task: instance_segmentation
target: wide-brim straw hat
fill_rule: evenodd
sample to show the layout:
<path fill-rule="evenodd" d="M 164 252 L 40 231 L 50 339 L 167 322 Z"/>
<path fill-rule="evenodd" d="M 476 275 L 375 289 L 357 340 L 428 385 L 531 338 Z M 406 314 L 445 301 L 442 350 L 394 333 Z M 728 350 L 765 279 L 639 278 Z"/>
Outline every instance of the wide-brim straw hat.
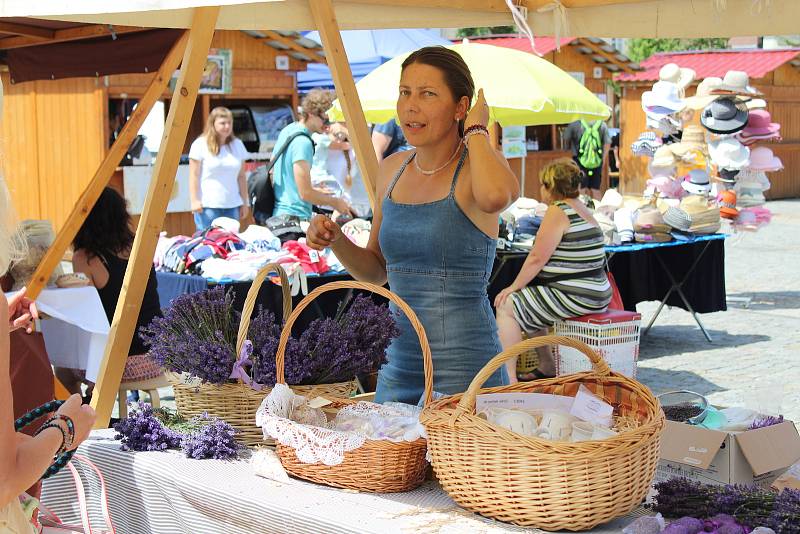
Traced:
<path fill-rule="evenodd" d="M 713 133 L 720 134 L 732 134 L 743 130 L 747 125 L 749 113 L 744 103 L 731 97 L 724 96 L 715 100 L 705 108 L 704 108 L 700 118 L 701 124 L 708 130 Z"/>

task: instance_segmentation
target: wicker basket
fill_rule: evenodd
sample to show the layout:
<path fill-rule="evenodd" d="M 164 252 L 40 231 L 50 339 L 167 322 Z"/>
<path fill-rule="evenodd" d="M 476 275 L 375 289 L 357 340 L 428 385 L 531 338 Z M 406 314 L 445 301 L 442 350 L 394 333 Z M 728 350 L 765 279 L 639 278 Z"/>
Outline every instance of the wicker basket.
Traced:
<path fill-rule="evenodd" d="M 237 439 L 242 443 L 249 446 L 264 444 L 263 432 L 255 423 L 255 414 L 264 398 L 269 394 L 271 388 L 265 388 L 258 392 L 242 382 L 217 385 L 200 383 L 184 375 L 167 372 L 167 377 L 173 387 L 177 411 L 182 415 L 188 418 L 207 413 L 211 416 L 219 417 L 233 426 L 237 431 Z M 259 270 L 248 292 L 243 309 L 237 337 L 236 354 L 238 355 L 246 338 L 259 289 L 269 274 L 276 272 L 280 275 L 283 303 L 283 318 L 291 314 L 292 304 L 288 280 L 284 269 L 277 264 L 267 264 Z M 291 386 L 300 395 L 348 397 L 356 388 L 355 381 L 341 383 L 306 386 Z"/>
<path fill-rule="evenodd" d="M 466 393 L 438 400 L 426 407 L 420 419 L 426 428 L 433 465 L 441 485 L 457 503 L 470 510 L 502 521 L 549 530 L 587 530 L 631 511 L 641 503 L 650 487 L 659 457 L 660 438 L 664 427 L 664 415 L 652 393 L 643 385 L 622 375 L 610 371 L 606 363 L 585 344 L 566 337 L 544 336 L 521 342 L 493 358 L 476 376 Z M 556 378 L 484 389 L 484 393 L 533 392 L 575 396 L 581 384 L 614 406 L 616 415 L 633 422 L 630 429 L 603 441 L 557 442 L 520 435 L 491 424 L 475 415 L 475 402 L 480 387 L 505 361 L 533 348 L 548 344 L 569 346 L 578 349 L 592 361 L 595 370 Z"/>
<path fill-rule="evenodd" d="M 428 465 L 426 458 L 426 440 L 420 439 L 413 442 L 401 442 L 397 443 L 381 440 L 368 440 L 359 448 L 345 453 L 343 463 L 331 466 L 320 463 L 311 464 L 299 462 L 293 448 L 276 443 L 276 451 L 286 471 L 296 477 L 310 481 L 335 487 L 376 493 L 403 492 L 416 488 L 424 481 Z M 424 329 L 412 309 L 398 297 L 386 289 L 371 284 L 351 281 L 329 283 L 317 288 L 301 301 L 289 317 L 282 334 L 276 357 L 276 375 L 278 383 L 284 383 L 284 355 L 292 325 L 302 310 L 323 293 L 339 289 L 358 289 L 371 291 L 387 298 L 396 304 L 407 316 L 419 339 L 422 349 L 424 365 L 425 405 L 431 402 L 433 381 L 431 352 Z M 334 402 L 334 407 L 341 407 L 354 401 L 325 397 Z"/>

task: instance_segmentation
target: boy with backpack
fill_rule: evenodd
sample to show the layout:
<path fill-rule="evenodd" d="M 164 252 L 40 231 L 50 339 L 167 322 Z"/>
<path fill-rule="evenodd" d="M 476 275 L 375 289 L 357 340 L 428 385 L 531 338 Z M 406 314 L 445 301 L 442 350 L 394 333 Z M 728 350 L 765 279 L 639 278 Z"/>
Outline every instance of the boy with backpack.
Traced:
<path fill-rule="evenodd" d="M 589 123 L 583 119 L 569 124 L 565 131 L 565 140 L 567 144 L 567 148 L 572 150 L 573 159 L 581 169 L 583 176 L 581 186 L 581 193 L 589 195 L 595 199 L 600 199 L 600 189 L 604 170 L 606 165 L 608 152 L 610 145 L 610 138 L 608 129 L 604 122 L 599 120 Z"/>

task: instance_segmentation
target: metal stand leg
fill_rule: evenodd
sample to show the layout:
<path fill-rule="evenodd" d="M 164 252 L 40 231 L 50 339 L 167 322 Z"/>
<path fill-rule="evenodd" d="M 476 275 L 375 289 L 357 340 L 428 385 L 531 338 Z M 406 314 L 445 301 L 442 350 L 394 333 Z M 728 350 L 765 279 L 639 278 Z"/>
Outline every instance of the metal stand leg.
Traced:
<path fill-rule="evenodd" d="M 662 258 L 657 253 L 655 256 L 659 264 L 666 274 L 671 283 L 671 287 L 662 300 L 655 313 L 642 333 L 643 336 L 648 333 L 669 298 L 673 292 L 677 292 L 687 309 L 692 315 L 708 342 L 712 342 L 713 340 L 704 326 L 682 290 L 682 287 L 686 282 L 699 264 L 710 243 L 706 241 L 700 253 L 692 264 L 684 277 L 680 282 L 676 281 L 674 277 L 665 264 Z"/>

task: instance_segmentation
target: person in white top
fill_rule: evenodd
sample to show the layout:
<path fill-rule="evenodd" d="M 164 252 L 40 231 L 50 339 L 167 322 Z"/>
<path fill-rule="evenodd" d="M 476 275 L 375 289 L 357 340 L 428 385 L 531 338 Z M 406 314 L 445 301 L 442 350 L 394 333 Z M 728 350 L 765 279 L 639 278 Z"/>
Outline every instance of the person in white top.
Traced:
<path fill-rule="evenodd" d="M 222 107 L 215 107 L 209 115 L 204 133 L 192 143 L 189 154 L 190 164 L 190 186 L 191 206 L 197 230 L 201 231 L 209 227 L 216 217 L 227 217 L 237 220 L 246 218 L 249 213 L 248 195 L 245 175 L 244 162 L 249 155 L 243 143 L 233 135 L 233 115 L 229 109 Z"/>

